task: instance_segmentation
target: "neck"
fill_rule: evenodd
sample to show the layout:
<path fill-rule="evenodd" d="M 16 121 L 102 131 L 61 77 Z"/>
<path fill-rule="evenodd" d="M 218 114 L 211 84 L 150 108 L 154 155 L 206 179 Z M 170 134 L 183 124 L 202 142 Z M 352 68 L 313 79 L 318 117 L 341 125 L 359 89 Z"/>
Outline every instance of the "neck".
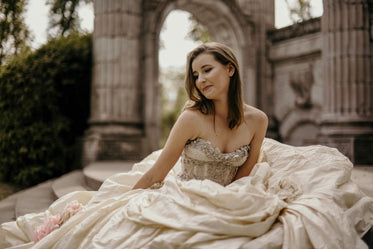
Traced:
<path fill-rule="evenodd" d="M 226 120 L 228 116 L 228 101 L 226 100 L 224 101 L 214 101 L 215 113 L 215 115 L 222 118 Z"/>

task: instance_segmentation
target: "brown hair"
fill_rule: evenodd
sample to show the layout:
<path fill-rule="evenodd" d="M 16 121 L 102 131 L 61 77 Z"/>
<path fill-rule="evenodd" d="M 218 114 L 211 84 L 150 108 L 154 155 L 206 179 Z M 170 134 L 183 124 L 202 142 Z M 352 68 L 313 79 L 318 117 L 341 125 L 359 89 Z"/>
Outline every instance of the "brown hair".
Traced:
<path fill-rule="evenodd" d="M 242 86 L 239 70 L 238 62 L 231 49 L 227 46 L 220 43 L 212 42 L 210 43 L 206 43 L 199 46 L 190 52 L 187 57 L 187 68 L 185 82 L 185 86 L 189 99 L 184 108 L 187 109 L 195 109 L 200 111 L 204 114 L 211 114 L 215 115 L 215 107 L 213 101 L 208 99 L 197 89 L 194 76 L 193 75 L 192 64 L 195 58 L 201 54 L 208 53 L 214 56 L 215 60 L 223 65 L 227 65 L 230 63 L 235 67 L 235 71 L 233 75 L 230 79 L 230 83 L 228 93 L 228 115 L 227 119 L 230 130 L 234 128 L 242 123 L 244 119 L 243 114 L 243 109 Z"/>

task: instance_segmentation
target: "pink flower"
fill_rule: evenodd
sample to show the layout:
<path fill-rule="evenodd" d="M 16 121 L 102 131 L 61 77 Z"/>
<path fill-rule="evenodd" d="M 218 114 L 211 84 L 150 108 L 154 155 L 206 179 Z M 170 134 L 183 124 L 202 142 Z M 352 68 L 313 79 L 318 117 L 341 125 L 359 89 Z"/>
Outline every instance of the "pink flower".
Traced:
<path fill-rule="evenodd" d="M 54 230 L 58 228 L 59 228 L 59 224 L 61 220 L 61 217 L 58 215 L 54 215 L 56 216 L 48 216 L 45 220 L 43 225 L 37 227 L 34 234 L 34 239 L 35 243 L 42 239 L 43 238 Z"/>
<path fill-rule="evenodd" d="M 83 205 L 77 201 L 75 200 L 66 205 L 62 214 L 61 213 L 61 218 L 60 225 L 61 225 L 77 213 L 81 210 L 83 209 Z"/>
<path fill-rule="evenodd" d="M 69 219 L 81 210 L 82 210 L 84 206 L 80 203 L 78 201 L 74 200 L 66 205 L 61 215 L 48 216 L 45 220 L 43 225 L 37 227 L 34 234 L 34 239 L 35 243 L 37 242 L 53 231 L 58 228 Z"/>

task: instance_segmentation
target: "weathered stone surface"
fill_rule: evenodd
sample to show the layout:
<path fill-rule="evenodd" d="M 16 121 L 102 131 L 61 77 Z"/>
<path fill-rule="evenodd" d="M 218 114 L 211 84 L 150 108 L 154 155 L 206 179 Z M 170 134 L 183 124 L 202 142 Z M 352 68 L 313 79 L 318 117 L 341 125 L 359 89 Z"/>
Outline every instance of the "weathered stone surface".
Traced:
<path fill-rule="evenodd" d="M 316 33 L 316 34 L 320 33 L 321 29 L 321 22 L 320 18 L 314 18 L 309 20 L 308 20 L 301 23 L 285 27 L 280 29 L 276 29 L 270 30 L 268 32 L 268 37 L 273 43 L 277 43 L 281 41 L 287 41 L 294 38 L 304 37 L 305 35 L 312 34 Z"/>
<path fill-rule="evenodd" d="M 98 190 L 102 183 L 109 177 L 118 173 L 124 173 L 130 171 L 135 162 L 133 161 L 116 161 L 110 160 L 112 161 L 98 161 L 91 164 L 88 167 L 84 168 L 83 173 L 86 180 L 87 185 L 92 189 L 94 190 Z"/>
<path fill-rule="evenodd" d="M 40 184 L 36 186 L 21 192 L 17 197 L 15 205 L 15 213 L 17 217 L 30 213 L 36 213 L 41 212 L 47 209 L 56 199 L 56 198 L 51 187 L 53 181 L 51 180 Z"/>
<path fill-rule="evenodd" d="M 373 152 L 372 146 L 368 144 L 373 140 L 373 89 L 372 65 L 373 67 L 373 50 L 370 48 L 373 40 L 370 40 L 371 28 L 370 21 L 371 11 L 368 7 L 370 0 L 354 1 L 346 1 L 324 0 L 324 15 L 322 21 L 322 34 L 324 38 L 322 55 L 324 66 L 323 78 L 324 84 L 324 101 L 322 117 L 322 127 L 321 132 L 324 139 L 332 143 L 338 143 L 337 139 L 345 139 L 350 142 L 344 146 L 348 149 L 348 155 L 355 163 L 366 163 L 373 164 L 373 157 L 369 157 Z"/>
<path fill-rule="evenodd" d="M 89 191 L 94 190 L 87 186 L 84 174 L 81 170 L 76 170 L 74 171 L 66 174 L 60 177 L 53 181 L 51 187 L 56 198 L 59 198 L 69 193 L 77 191 Z"/>
<path fill-rule="evenodd" d="M 270 67 L 265 63 L 256 63 L 260 60 L 264 62 L 265 52 L 266 27 L 273 28 L 274 24 L 274 9 L 272 0 L 244 0 L 227 2 L 223 0 L 194 0 L 190 1 L 180 0 L 165 1 L 161 0 L 147 0 L 143 1 L 131 0 L 97 0 L 95 4 L 95 22 L 93 46 L 94 59 L 90 124 L 91 128 L 87 132 L 83 153 L 84 161 L 89 162 L 93 160 L 136 158 L 140 155 L 145 155 L 158 148 L 158 144 L 160 132 L 158 65 L 159 35 L 162 27 L 162 23 L 170 11 L 177 9 L 185 10 L 191 13 L 207 27 L 212 36 L 217 41 L 225 43 L 235 49 L 241 66 L 245 92 L 244 95 L 247 102 L 255 106 L 259 105 L 260 98 L 256 95 L 258 86 L 265 85 L 264 80 L 271 78 Z M 120 130 L 106 132 L 113 124 L 125 127 L 136 127 L 141 130 L 140 135 L 123 134 Z M 249 14 L 255 12 L 255 17 Z M 251 56 L 246 60 L 245 55 Z M 256 50 L 259 46 L 263 49 Z"/>
<path fill-rule="evenodd" d="M 10 196 L 5 199 L 0 201 L 0 224 L 3 224 L 1 223 L 12 221 L 16 219 L 15 208 L 17 197 L 15 194 L 11 196 Z"/>
<path fill-rule="evenodd" d="M 282 40 L 284 41 L 274 43 L 269 49 L 269 59 L 274 62 L 294 59 L 312 55 L 314 54 L 320 56 L 322 48 L 322 39 L 321 33 L 315 33 L 311 34 L 307 34 L 303 36 L 293 37 L 288 40 Z M 305 59 L 300 59 L 301 61 L 305 61 Z"/>
<path fill-rule="evenodd" d="M 324 14 L 322 18 L 316 18 L 277 30 L 274 29 L 274 0 L 237 0 L 233 1 L 219 0 L 146 0 L 142 1 L 130 0 L 96 0 L 95 4 L 94 61 L 92 90 L 91 127 L 86 136 L 86 157 L 91 160 L 130 157 L 144 155 L 158 148 L 158 142 L 160 134 L 160 107 L 158 73 L 159 34 L 164 20 L 171 11 L 178 9 L 190 12 L 206 27 L 215 41 L 222 42 L 232 47 L 236 52 L 240 65 L 245 101 L 264 110 L 272 119 L 278 121 L 278 127 L 270 131 L 273 137 L 279 137 L 285 142 L 298 145 L 328 141 L 328 144 L 350 149 L 342 149 L 350 156 L 364 158 L 367 150 L 366 142 L 361 142 L 356 136 L 364 134 L 369 136 L 373 135 L 373 93 L 372 89 L 373 85 L 373 55 L 370 26 L 372 6 L 368 0 L 352 1 L 324 0 Z M 135 137 L 119 129 L 108 132 L 113 125 L 122 126 L 123 130 L 137 128 Z M 323 138 L 317 141 L 320 132 Z M 131 146 L 120 145 L 122 142 Z M 272 134 L 277 129 L 278 134 Z M 353 143 L 348 145 L 346 141 Z"/>

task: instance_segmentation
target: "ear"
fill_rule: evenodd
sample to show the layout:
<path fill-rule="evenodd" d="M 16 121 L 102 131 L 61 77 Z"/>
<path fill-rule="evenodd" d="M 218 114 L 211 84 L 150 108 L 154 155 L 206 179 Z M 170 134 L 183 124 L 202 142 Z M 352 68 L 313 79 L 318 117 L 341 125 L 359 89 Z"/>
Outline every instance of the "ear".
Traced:
<path fill-rule="evenodd" d="M 232 63 L 229 62 L 226 67 L 227 67 L 227 71 L 230 78 L 231 77 L 233 76 L 235 72 L 235 68 Z"/>

